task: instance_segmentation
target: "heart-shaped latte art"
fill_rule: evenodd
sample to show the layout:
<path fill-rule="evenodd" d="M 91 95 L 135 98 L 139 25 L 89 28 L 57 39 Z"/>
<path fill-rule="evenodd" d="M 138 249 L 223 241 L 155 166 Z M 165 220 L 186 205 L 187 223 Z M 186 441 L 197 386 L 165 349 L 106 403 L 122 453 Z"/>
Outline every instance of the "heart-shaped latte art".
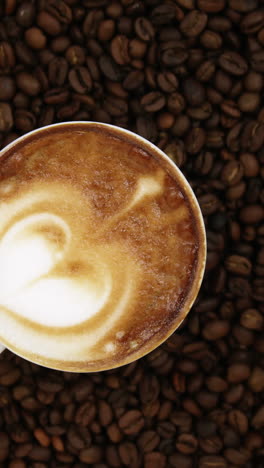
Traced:
<path fill-rule="evenodd" d="M 73 354 L 78 355 L 73 337 L 77 338 L 81 357 L 84 349 L 91 349 L 116 325 L 131 299 L 135 285 L 140 277 L 140 270 L 133 259 L 120 243 L 108 242 L 103 241 L 104 234 L 144 196 L 151 191 L 149 182 L 146 186 L 146 191 L 141 183 L 138 192 L 130 202 L 129 206 L 124 206 L 123 211 L 107 219 L 98 230 L 93 212 L 86 198 L 82 197 L 79 191 L 72 186 L 62 187 L 56 183 L 45 182 L 31 185 L 31 190 L 21 190 L 15 198 L 11 193 L 18 189 L 15 185 L 8 188 L 3 183 L 1 196 L 6 198 L 0 208 L 1 237 L 0 244 L 0 305 L 2 313 L 3 330 L 5 323 L 7 331 L 13 327 L 21 328 L 21 346 L 31 348 L 34 342 L 43 348 L 45 355 L 61 356 L 62 352 L 68 358 Z M 95 230 L 88 233 L 86 225 L 82 223 L 83 216 Z M 59 333 L 55 342 L 53 336 Z M 153 185 L 152 190 L 157 190 L 157 186 Z M 15 341 L 20 341 L 19 335 Z M 123 333 L 119 330 L 119 337 Z"/>
<path fill-rule="evenodd" d="M 92 317 L 100 311 L 107 301 L 111 293 L 112 285 L 111 273 L 94 246 L 89 252 L 89 264 L 84 264 L 68 257 L 71 240 L 71 229 L 61 218 L 50 213 L 38 213 L 24 218 L 16 222 L 3 237 L 0 243 L 0 280 L 2 293 L 0 298 L 1 304 L 20 316 L 43 326 L 58 327 L 74 326 Z M 65 276 L 53 273 L 60 262 L 65 262 L 65 258 L 73 274 Z M 82 274 L 76 275 L 76 268 Z"/>
<path fill-rule="evenodd" d="M 72 370 L 95 370 L 120 365 L 153 344 L 168 331 L 184 301 L 184 294 L 188 293 L 192 269 L 195 264 L 197 247 L 192 214 L 179 187 L 158 161 L 139 148 L 111 136 L 102 141 L 102 136 L 96 132 L 77 131 L 73 133 L 66 132 L 61 139 L 52 133 L 41 141 L 33 141 L 1 164 L 0 176 L 0 338 L 6 346 L 25 357 L 50 367 Z"/>

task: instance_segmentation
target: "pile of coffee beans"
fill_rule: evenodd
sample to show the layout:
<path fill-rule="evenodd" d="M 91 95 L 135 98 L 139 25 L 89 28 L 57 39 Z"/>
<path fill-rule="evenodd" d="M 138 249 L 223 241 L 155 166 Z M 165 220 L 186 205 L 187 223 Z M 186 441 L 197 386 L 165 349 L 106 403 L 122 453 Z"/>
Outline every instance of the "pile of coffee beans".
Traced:
<path fill-rule="evenodd" d="M 137 362 L 113 371 L 83 375 L 50 371 L 29 363 L 6 351 L 0 357 L 0 467 L 7 468 L 109 468 L 129 467 L 162 468 L 264 468 L 264 226 L 263 222 L 264 102 L 264 4 L 261 0 L 0 0 L 0 143 L 2 147 L 24 133 L 43 125 L 70 120 L 92 120 L 115 124 L 133 130 L 158 145 L 176 162 L 191 183 L 200 203 L 207 229 L 208 253 L 205 278 L 197 301 L 179 331 L 154 352 Z"/>

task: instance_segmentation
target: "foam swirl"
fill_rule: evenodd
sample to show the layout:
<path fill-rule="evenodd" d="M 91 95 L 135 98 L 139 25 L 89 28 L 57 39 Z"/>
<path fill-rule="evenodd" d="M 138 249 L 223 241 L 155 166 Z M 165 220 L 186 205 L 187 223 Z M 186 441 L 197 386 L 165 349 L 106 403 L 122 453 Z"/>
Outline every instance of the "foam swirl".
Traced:
<path fill-rule="evenodd" d="M 135 272 L 137 272 L 137 282 L 140 275 L 139 269 L 121 245 L 97 243 L 101 233 L 107 231 L 146 197 L 151 197 L 162 191 L 162 176 L 160 172 L 155 178 L 148 177 L 139 179 L 135 193 L 121 211 L 105 221 L 95 235 L 82 229 L 80 222 L 74 223 L 76 216 L 81 217 L 85 207 L 85 217 L 90 219 L 90 225 L 95 226 L 92 210 L 82 196 L 70 186 L 67 187 L 67 199 L 65 199 L 65 183 L 62 189 L 59 184 L 44 183 L 31 186 L 30 193 L 19 194 L 19 198 L 4 202 L 0 208 L 0 219 L 2 230 L 0 245 L 0 305 L 6 310 L 10 311 L 22 323 L 25 319 L 28 325 L 41 330 L 59 328 L 73 332 L 78 325 L 82 325 L 92 318 L 102 313 L 111 305 L 112 313 L 100 321 L 104 326 L 97 326 L 95 336 L 86 332 L 86 345 L 93 346 L 112 328 L 131 300 L 131 296 L 136 283 Z M 58 206 L 65 218 L 53 212 Z M 47 211 L 40 211 L 45 206 Z M 62 354 L 60 349 L 58 356 Z"/>

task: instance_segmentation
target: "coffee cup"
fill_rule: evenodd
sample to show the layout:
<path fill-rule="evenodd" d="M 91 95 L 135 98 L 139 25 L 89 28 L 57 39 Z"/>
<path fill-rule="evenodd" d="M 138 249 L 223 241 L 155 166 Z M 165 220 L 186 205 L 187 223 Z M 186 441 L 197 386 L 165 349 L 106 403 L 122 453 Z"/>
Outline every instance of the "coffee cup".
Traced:
<path fill-rule="evenodd" d="M 0 340 L 4 347 L 30 361 L 49 368 L 75 372 L 87 372 L 107 370 L 127 364 L 145 355 L 160 345 L 178 328 L 188 313 L 198 293 L 204 273 L 206 250 L 205 230 L 200 208 L 190 185 L 181 172 L 166 154 L 147 140 L 125 129 L 96 122 L 70 122 L 51 125 L 35 130 L 17 139 L 2 150 L 0 162 L 0 315 L 1 324 Z"/>

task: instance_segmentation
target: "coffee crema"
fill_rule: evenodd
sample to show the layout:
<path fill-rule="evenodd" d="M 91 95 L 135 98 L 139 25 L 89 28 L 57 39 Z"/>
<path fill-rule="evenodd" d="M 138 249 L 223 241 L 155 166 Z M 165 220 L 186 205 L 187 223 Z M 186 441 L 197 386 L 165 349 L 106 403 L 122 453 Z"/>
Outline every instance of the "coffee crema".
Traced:
<path fill-rule="evenodd" d="M 0 167 L 0 309 L 1 322 L 0 341 L 16 353 L 48 367 L 73 371 L 90 371 L 108 369 L 130 362 L 154 348 L 174 330 L 186 314 L 186 303 L 191 304 L 196 276 L 203 240 L 190 196 L 186 196 L 186 187 L 169 162 L 162 158 L 154 147 L 113 127 L 79 123 L 70 125 L 64 124 L 43 130 L 14 145 L 3 154 Z"/>

